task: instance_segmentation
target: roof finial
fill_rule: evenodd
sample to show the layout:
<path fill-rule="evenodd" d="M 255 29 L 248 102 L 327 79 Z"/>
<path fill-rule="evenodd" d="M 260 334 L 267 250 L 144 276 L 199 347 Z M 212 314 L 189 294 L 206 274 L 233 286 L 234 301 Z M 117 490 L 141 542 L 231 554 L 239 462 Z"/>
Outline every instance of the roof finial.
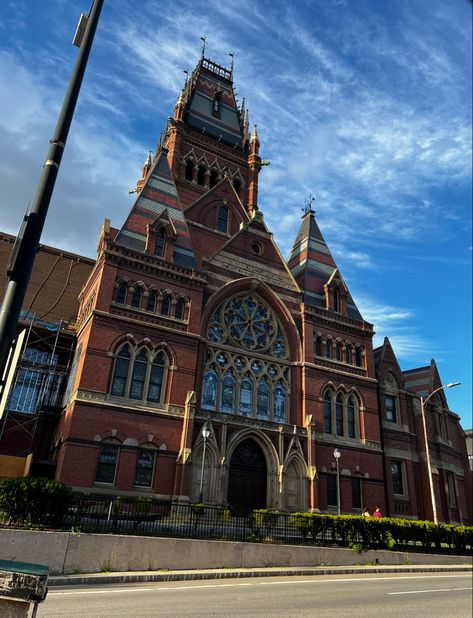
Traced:
<path fill-rule="evenodd" d="M 230 73 L 232 78 L 233 75 L 234 65 L 234 63 L 235 57 L 233 52 L 229 52 L 229 54 L 228 54 L 231 58 Z"/>
<path fill-rule="evenodd" d="M 259 142 L 259 140 L 257 132 L 257 126 L 258 125 L 254 124 L 254 128 L 252 133 L 251 135 L 250 142 L 255 142 L 255 141 Z"/>
<path fill-rule="evenodd" d="M 202 40 L 202 45 L 201 54 L 202 58 L 204 58 L 205 52 L 206 42 L 206 38 L 207 37 L 203 36 L 199 38 Z"/>
<path fill-rule="evenodd" d="M 315 198 L 310 192 L 309 194 L 305 199 L 304 208 L 303 206 L 302 210 L 304 214 L 311 213 L 315 213 L 315 212 L 312 207 L 312 202 L 316 201 L 315 200 Z"/>

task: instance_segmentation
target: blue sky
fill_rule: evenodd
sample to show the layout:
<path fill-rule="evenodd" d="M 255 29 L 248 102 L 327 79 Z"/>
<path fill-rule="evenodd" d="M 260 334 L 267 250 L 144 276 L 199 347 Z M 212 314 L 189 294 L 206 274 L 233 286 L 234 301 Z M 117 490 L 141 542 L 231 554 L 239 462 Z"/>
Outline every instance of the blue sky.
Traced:
<path fill-rule="evenodd" d="M 471 191 L 471 73 L 471 2 L 464 0 L 395 0 L 308 0 L 289 3 L 278 0 L 158 0 L 106 0 L 42 241 L 66 249 L 94 257 L 99 229 L 105 216 L 120 227 L 133 199 L 126 192 L 135 184 L 148 149 L 153 149 L 184 80 L 183 69 L 192 70 L 200 54 L 200 36 L 207 36 L 207 56 L 228 66 L 230 51 L 235 53 L 235 84 L 239 99 L 245 95 L 252 122 L 257 122 L 262 156 L 272 162 L 260 174 L 259 204 L 282 252 L 287 257 L 297 230 L 306 195 L 315 194 L 315 216 L 364 318 L 375 324 L 377 346 L 388 335 L 404 370 L 436 360 L 444 383 L 459 380 L 463 386 L 447 391 L 450 407 L 461 415 L 464 428 L 471 427 Z M 77 51 L 70 43 L 80 12 L 88 12 L 90 0 L 4 0 L 0 6 L 0 229 L 15 234 L 28 201 L 34 191 Z"/>

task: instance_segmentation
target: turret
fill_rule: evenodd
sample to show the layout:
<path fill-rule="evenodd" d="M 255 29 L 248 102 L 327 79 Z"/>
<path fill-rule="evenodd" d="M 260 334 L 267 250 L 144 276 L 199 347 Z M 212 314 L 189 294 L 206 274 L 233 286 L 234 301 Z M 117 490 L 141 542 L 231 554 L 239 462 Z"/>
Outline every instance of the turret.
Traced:
<path fill-rule="evenodd" d="M 257 206 L 258 186 L 258 175 L 261 168 L 261 159 L 259 156 L 259 150 L 260 144 L 257 132 L 257 128 L 255 123 L 250 140 L 248 161 L 250 173 L 249 174 L 248 201 L 248 212 L 251 213 L 259 208 Z"/>

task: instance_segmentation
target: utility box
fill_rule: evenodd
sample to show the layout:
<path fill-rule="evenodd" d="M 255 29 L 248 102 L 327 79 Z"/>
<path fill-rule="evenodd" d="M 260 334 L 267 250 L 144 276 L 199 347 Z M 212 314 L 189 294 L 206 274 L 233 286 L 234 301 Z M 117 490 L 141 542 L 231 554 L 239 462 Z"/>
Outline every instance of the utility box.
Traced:
<path fill-rule="evenodd" d="M 0 560 L 0 615 L 3 618 L 12 618 L 35 617 L 37 609 L 37 604 L 45 599 L 47 594 L 47 583 L 49 572 L 49 567 L 44 565 L 12 561 Z"/>

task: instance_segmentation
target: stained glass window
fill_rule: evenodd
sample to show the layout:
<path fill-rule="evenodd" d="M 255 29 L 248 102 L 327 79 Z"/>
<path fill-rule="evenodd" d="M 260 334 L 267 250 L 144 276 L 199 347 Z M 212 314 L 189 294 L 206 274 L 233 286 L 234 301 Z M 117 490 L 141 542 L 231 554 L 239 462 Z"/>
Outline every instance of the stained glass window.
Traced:
<path fill-rule="evenodd" d="M 259 381 L 258 385 L 257 396 L 257 415 L 261 417 L 269 417 L 269 400 L 270 392 L 268 384 L 264 378 Z"/>
<path fill-rule="evenodd" d="M 202 407 L 220 412 L 229 413 L 274 420 L 278 422 L 286 422 L 287 410 L 287 396 L 290 379 L 288 362 L 289 352 L 287 339 L 280 322 L 272 310 L 254 293 L 236 295 L 223 302 L 212 315 L 207 332 L 208 345 L 206 350 L 204 377 L 202 387 Z"/>
<path fill-rule="evenodd" d="M 235 384 L 235 379 L 232 374 L 231 370 L 227 370 L 223 378 L 222 388 L 221 405 L 221 411 L 227 413 L 233 413 L 234 411 Z"/>
<path fill-rule="evenodd" d="M 253 386 L 251 380 L 248 378 L 243 378 L 240 384 L 240 391 L 239 410 L 240 414 L 245 415 L 252 415 L 253 409 Z"/>
<path fill-rule="evenodd" d="M 285 394 L 285 390 L 283 386 L 279 384 L 274 390 L 274 417 L 276 420 L 283 421 L 285 420 L 285 403 L 286 405 L 285 398 L 286 400 Z"/>
<path fill-rule="evenodd" d="M 202 407 L 208 409 L 215 410 L 216 406 L 217 396 L 217 383 L 218 385 L 217 375 L 214 370 L 210 370 L 205 372 L 204 376 L 202 394 Z"/>

